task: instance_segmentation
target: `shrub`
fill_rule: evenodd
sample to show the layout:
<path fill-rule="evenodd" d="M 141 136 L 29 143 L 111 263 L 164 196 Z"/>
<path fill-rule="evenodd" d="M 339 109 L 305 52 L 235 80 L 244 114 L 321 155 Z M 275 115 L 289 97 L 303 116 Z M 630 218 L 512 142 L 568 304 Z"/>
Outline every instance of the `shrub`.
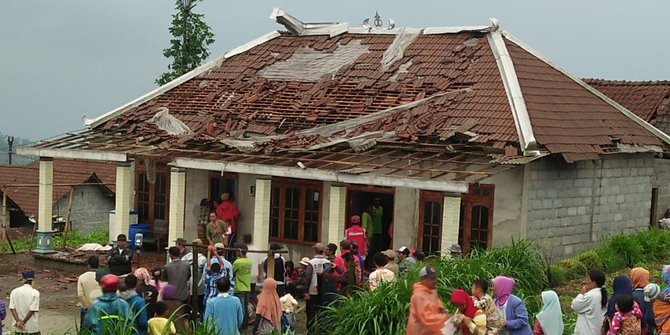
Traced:
<path fill-rule="evenodd" d="M 627 262 L 625 257 L 621 254 L 618 253 L 616 249 L 614 249 L 612 245 L 608 243 L 601 243 L 595 250 L 599 257 L 603 265 L 603 270 L 606 272 L 611 272 L 616 271 L 627 266 Z"/>
<path fill-rule="evenodd" d="M 642 255 L 645 261 L 651 262 L 670 256 L 670 249 L 667 247 L 670 242 L 670 231 L 666 230 L 663 230 L 653 227 L 648 230 L 637 232 L 635 235 L 631 235 L 642 248 Z"/>
<path fill-rule="evenodd" d="M 449 295 L 454 289 L 461 288 L 469 290 L 472 281 L 479 278 L 490 279 L 498 275 L 510 276 L 516 280 L 515 293 L 525 300 L 530 316 L 534 316 L 538 312 L 541 305 L 538 293 L 548 285 L 546 271 L 547 267 L 541 254 L 534 243 L 527 241 L 519 241 L 505 247 L 488 251 L 473 251 L 467 256 L 461 259 L 444 258 L 435 260 L 433 264 L 438 272 L 438 293 L 443 302 L 448 301 Z M 351 296 L 342 298 L 332 305 L 325 308 L 321 325 L 330 334 L 359 334 L 361 329 L 366 329 L 368 334 L 404 334 L 408 316 L 413 284 L 418 281 L 418 268 L 413 271 L 401 276 L 395 284 L 383 286 L 372 292 L 361 291 Z"/>
<path fill-rule="evenodd" d="M 554 288 L 559 286 L 565 282 L 567 277 L 566 274 L 565 270 L 561 266 L 553 265 L 551 266 L 550 266 L 547 273 L 548 273 L 548 281 L 551 287 Z"/>
<path fill-rule="evenodd" d="M 570 258 L 562 261 L 557 265 L 562 268 L 566 274 L 566 278 L 569 280 L 574 280 L 584 278 L 589 270 L 584 263 L 583 263 L 576 258 Z"/>
<path fill-rule="evenodd" d="M 625 266 L 630 267 L 634 267 L 637 262 L 644 262 L 644 251 L 642 245 L 640 245 L 637 238 L 632 235 L 627 235 L 622 233 L 609 237 L 609 239 L 605 239 L 605 243 L 609 243 L 614 251 L 618 254 L 623 256 L 626 262 Z"/>
<path fill-rule="evenodd" d="M 598 254 L 592 250 L 588 250 L 577 256 L 577 260 L 584 264 L 588 270 L 594 269 L 603 270 L 603 264 Z"/>

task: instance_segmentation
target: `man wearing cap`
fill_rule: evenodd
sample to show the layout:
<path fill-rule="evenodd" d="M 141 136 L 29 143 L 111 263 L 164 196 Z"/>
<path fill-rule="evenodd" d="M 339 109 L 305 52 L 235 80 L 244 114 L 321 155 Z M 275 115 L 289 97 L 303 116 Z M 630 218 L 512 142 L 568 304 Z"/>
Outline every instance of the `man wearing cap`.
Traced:
<path fill-rule="evenodd" d="M 306 284 L 307 292 L 304 297 L 307 301 L 306 309 L 307 319 L 307 329 L 309 334 L 315 333 L 319 333 L 317 329 L 315 319 L 318 312 L 321 309 L 323 296 L 321 287 L 319 287 L 319 283 L 322 282 L 319 275 L 330 270 L 330 263 L 324 254 L 326 247 L 320 243 L 316 243 L 313 247 L 315 255 L 308 263 L 306 270 Z"/>
<path fill-rule="evenodd" d="M 127 274 L 132 272 L 131 263 L 133 255 L 133 251 L 128 247 L 127 242 L 127 238 L 125 234 L 119 234 L 117 237 L 117 242 L 116 246 L 109 251 L 107 255 L 107 264 L 108 264 L 110 273 L 118 276 Z"/>
<path fill-rule="evenodd" d="M 405 246 L 398 249 L 398 260 L 399 258 L 398 264 L 399 272 L 402 273 L 409 271 L 411 267 L 416 266 L 417 262 L 411 255 L 411 250 Z"/>
<path fill-rule="evenodd" d="M 96 280 L 96 272 L 99 266 L 99 260 L 97 256 L 91 255 L 88 259 L 88 271 L 87 271 L 78 277 L 77 289 L 77 293 L 80 306 L 80 324 L 83 323 L 83 318 L 93 301 L 90 298 L 90 293 L 99 288 L 99 284 Z"/>
<path fill-rule="evenodd" d="M 406 334 L 441 334 L 441 331 L 449 317 L 442 303 L 439 298 L 436 290 L 437 278 L 437 274 L 434 268 L 427 266 L 420 269 L 420 281 L 413 285 L 413 293 L 410 302 L 410 309 L 407 327 Z"/>
<path fill-rule="evenodd" d="M 164 266 L 164 274 L 169 284 L 174 286 L 178 289 L 176 294 L 178 299 L 184 304 L 188 304 L 189 292 L 188 282 L 190 277 L 190 271 L 188 262 L 182 261 L 179 255 L 179 249 L 176 247 L 170 247 L 169 252 L 172 262 Z"/>
<path fill-rule="evenodd" d="M 388 261 L 388 262 L 385 266 L 385 268 L 393 272 L 396 278 L 398 277 L 400 273 L 398 264 L 396 263 L 395 259 L 397 256 L 397 252 L 391 249 L 382 252 L 382 254 L 387 257 Z"/>
<path fill-rule="evenodd" d="M 361 222 L 361 216 L 355 215 L 350 218 L 351 225 L 352 226 L 345 230 L 345 234 L 344 239 L 352 242 L 356 242 L 359 246 L 359 250 L 360 255 L 365 256 L 366 248 L 366 233 L 365 229 L 360 226 Z"/>
<path fill-rule="evenodd" d="M 219 264 L 223 272 L 223 276 L 228 278 L 230 282 L 231 294 L 233 294 L 235 289 L 235 275 L 233 269 L 232 263 L 225 257 L 225 246 L 221 243 L 215 244 L 216 253 L 212 256 L 208 256 L 212 264 Z"/>
<path fill-rule="evenodd" d="M 38 315 L 39 308 L 40 292 L 33 288 L 34 274 L 34 270 L 29 270 L 22 273 L 23 285 L 11 291 L 9 303 L 9 309 L 14 320 L 13 329 L 16 334 L 40 334 Z"/>
<path fill-rule="evenodd" d="M 119 280 L 117 276 L 112 274 L 104 275 L 100 280 L 100 284 L 103 295 L 99 297 L 91 306 L 85 316 L 82 326 L 83 333 L 98 334 L 111 334 L 122 325 L 132 318 L 128 303 L 118 297 L 116 293 L 119 286 Z"/>

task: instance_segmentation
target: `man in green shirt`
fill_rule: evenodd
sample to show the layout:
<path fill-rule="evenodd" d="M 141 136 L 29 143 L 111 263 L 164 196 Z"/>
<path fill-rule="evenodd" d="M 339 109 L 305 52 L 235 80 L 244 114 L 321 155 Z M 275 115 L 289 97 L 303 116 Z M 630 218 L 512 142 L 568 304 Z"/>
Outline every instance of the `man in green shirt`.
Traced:
<path fill-rule="evenodd" d="M 209 217 L 209 222 L 206 227 L 206 234 L 209 244 L 210 245 L 214 245 L 217 243 L 221 243 L 225 245 L 227 241 L 226 236 L 227 226 L 224 221 L 217 219 L 216 212 L 210 212 Z"/>
<path fill-rule="evenodd" d="M 251 291 L 251 275 L 252 263 L 250 259 L 246 257 L 247 249 L 241 248 L 237 250 L 237 257 L 233 264 L 233 272 L 235 280 L 235 296 L 238 297 L 243 307 L 244 320 L 242 324 L 244 328 L 247 326 L 249 317 L 247 310 L 247 305 L 248 297 Z"/>

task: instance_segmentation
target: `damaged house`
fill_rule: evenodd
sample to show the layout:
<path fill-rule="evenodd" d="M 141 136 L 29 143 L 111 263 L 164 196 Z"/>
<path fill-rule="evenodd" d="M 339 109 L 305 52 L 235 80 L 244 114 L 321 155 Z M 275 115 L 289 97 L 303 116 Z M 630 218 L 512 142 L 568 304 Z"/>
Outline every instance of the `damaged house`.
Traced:
<path fill-rule="evenodd" d="M 378 18 L 373 26 L 354 27 L 346 23 L 304 23 L 276 8 L 271 16 L 287 30 L 272 32 L 228 52 L 189 73 L 106 114 L 86 122 L 88 128 L 19 149 L 20 154 L 40 156 L 42 192 L 48 192 L 52 156 L 116 162 L 116 213 L 124 213 L 136 207 L 143 223 L 167 222 L 170 242 L 178 237 L 195 238 L 201 200 L 215 198 L 222 192 L 229 192 L 240 208 L 240 233 L 251 233 L 260 248 L 275 240 L 286 246 L 292 259 L 311 254 L 310 244 L 341 241 L 350 216 L 357 214 L 375 200 L 383 206 L 384 231 L 393 232 L 388 242 L 395 248 L 405 245 L 430 253 L 447 252 L 454 242 L 465 249 L 498 247 L 518 238 L 537 238 L 553 259 L 572 254 L 609 233 L 649 227 L 654 159 L 670 141 L 668 136 L 580 80 L 563 71 L 504 30 L 494 21 L 486 26 L 413 29 L 382 26 Z M 128 216 L 117 215 L 109 236 L 128 231 Z M 51 227 L 41 222 L 39 233 L 48 241 Z M 39 217 L 50 217 L 49 208 L 44 208 Z"/>

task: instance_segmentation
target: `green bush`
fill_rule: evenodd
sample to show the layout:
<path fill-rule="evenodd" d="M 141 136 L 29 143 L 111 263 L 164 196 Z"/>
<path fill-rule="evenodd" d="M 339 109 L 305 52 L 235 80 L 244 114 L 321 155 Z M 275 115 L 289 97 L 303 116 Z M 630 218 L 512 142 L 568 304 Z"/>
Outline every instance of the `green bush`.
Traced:
<path fill-rule="evenodd" d="M 566 281 L 567 277 L 565 270 L 565 269 L 560 266 L 555 265 L 551 265 L 548 270 L 548 281 L 551 287 L 553 288 L 557 287 L 561 285 Z"/>
<path fill-rule="evenodd" d="M 627 265 L 627 261 L 624 255 L 620 254 L 610 243 L 602 243 L 597 246 L 595 250 L 599 257 L 603 265 L 603 270 L 606 272 L 613 272 L 626 267 Z"/>
<path fill-rule="evenodd" d="M 569 280 L 573 280 L 580 279 L 584 278 L 589 270 L 587 266 L 576 258 L 570 258 L 559 262 L 558 266 L 562 268 L 566 274 L 566 278 Z"/>
<path fill-rule="evenodd" d="M 577 260 L 584 264 L 588 270 L 596 269 L 603 270 L 603 264 L 598 254 L 594 250 L 590 250 L 584 252 L 577 256 Z"/>
<path fill-rule="evenodd" d="M 541 305 L 538 293 L 548 285 L 546 271 L 547 267 L 541 254 L 534 243 L 529 241 L 520 241 L 508 246 L 488 251 L 474 251 L 462 259 L 452 259 L 448 258 L 436 259 L 433 264 L 439 274 L 437 291 L 445 306 L 449 306 L 448 299 L 451 292 L 458 288 L 469 289 L 473 280 L 480 278 L 489 280 L 498 275 L 510 276 L 516 280 L 515 293 L 524 299 L 531 317 L 537 313 Z M 418 268 L 413 271 L 401 276 L 395 284 L 383 286 L 372 292 L 361 291 L 349 297 L 344 297 L 325 309 L 321 325 L 330 334 L 359 334 L 361 329 L 366 329 L 368 334 L 404 334 L 408 316 L 413 284 L 418 281 Z"/>
<path fill-rule="evenodd" d="M 670 245 L 670 232 L 667 230 L 663 230 L 653 227 L 648 230 L 640 231 L 630 237 L 633 237 L 642 248 L 643 252 L 642 252 L 644 260 L 648 262 L 653 262 L 666 257 L 670 256 L 670 248 L 667 247 Z"/>

